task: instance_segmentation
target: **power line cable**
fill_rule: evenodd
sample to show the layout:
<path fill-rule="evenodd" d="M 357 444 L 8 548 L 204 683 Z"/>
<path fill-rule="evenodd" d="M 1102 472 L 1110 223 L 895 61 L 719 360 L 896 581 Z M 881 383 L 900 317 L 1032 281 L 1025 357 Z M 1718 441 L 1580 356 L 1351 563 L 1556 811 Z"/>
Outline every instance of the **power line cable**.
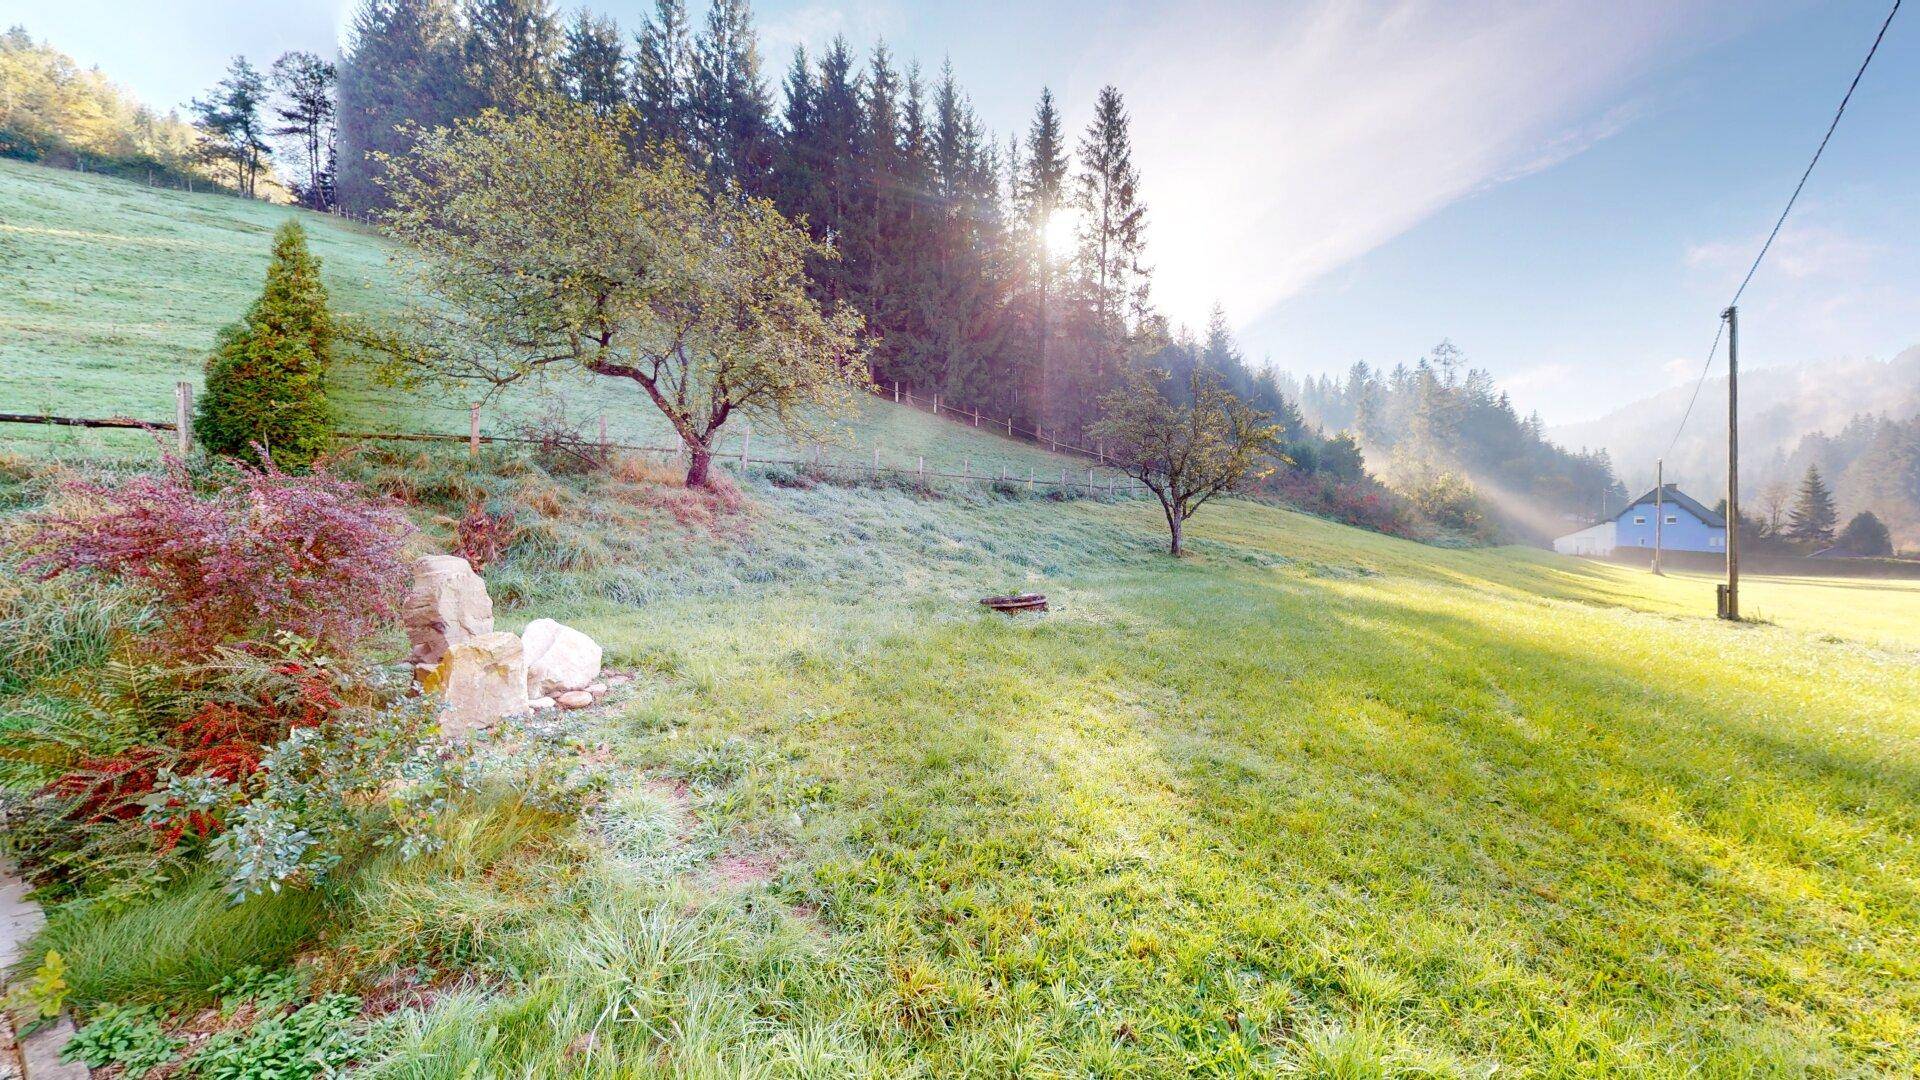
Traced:
<path fill-rule="evenodd" d="M 1737 305 L 1778 235 L 1833 135 L 1848 105 L 1900 8 L 1902 0 L 1896 0 L 1852 80 L 1818 146 L 1762 247 L 1726 307 L 1730 309 Z M 1726 325 L 1724 310 L 1700 376 L 1667 451 L 1670 457 L 1689 419 L 1711 367 Z"/>

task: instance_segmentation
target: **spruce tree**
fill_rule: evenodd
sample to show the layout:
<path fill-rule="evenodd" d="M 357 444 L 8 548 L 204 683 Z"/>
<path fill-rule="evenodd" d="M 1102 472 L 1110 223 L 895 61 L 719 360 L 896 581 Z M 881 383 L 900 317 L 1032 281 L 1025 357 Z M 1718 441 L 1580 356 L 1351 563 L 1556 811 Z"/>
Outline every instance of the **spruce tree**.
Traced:
<path fill-rule="evenodd" d="M 641 147 L 664 146 L 688 154 L 693 124 L 692 107 L 694 56 L 684 0 L 656 0 L 655 10 L 637 35 L 632 97 L 639 114 L 640 128 L 638 142 Z"/>
<path fill-rule="evenodd" d="M 1054 352 L 1054 329 L 1057 318 L 1054 290 L 1055 271 L 1060 253 L 1048 250 L 1049 226 L 1061 207 L 1069 164 L 1060 117 L 1049 89 L 1044 89 L 1027 135 L 1025 167 L 1019 194 L 1030 246 L 1035 259 L 1036 325 L 1038 368 L 1035 380 L 1042 407 L 1033 411 L 1034 417 L 1056 422 L 1067 407 L 1064 369 Z"/>
<path fill-rule="evenodd" d="M 333 425 L 324 382 L 331 359 L 332 325 L 318 260 L 308 251 L 304 229 L 291 219 L 276 232 L 263 291 L 239 322 L 225 329 L 206 366 L 205 387 L 194 422 L 195 435 L 210 454 L 253 459 L 256 444 L 266 449 L 279 467 L 286 469 L 304 468 L 323 450 Z"/>
<path fill-rule="evenodd" d="M 403 125 L 410 122 L 426 129 L 446 124 L 456 117 L 463 97 L 455 10 L 451 0 L 366 0 L 350 25 L 338 71 L 336 198 L 348 210 L 363 214 L 386 204 L 378 182 L 378 154 L 401 154 L 409 145 Z"/>
<path fill-rule="evenodd" d="M 465 11 L 466 35 L 463 44 L 465 75 L 471 97 L 468 110 L 511 107 L 529 93 L 551 88 L 561 39 L 559 22 L 550 0 L 467 0 Z"/>
<path fill-rule="evenodd" d="M 1092 300 L 1094 329 L 1104 337 L 1095 357 L 1108 364 L 1118 361 L 1128 329 L 1147 321 L 1147 274 L 1144 262 L 1144 232 L 1146 208 L 1139 198 L 1139 174 L 1132 162 L 1129 120 L 1119 90 L 1108 85 L 1099 92 L 1094 116 L 1079 147 L 1080 171 L 1073 200 L 1079 217 L 1079 266 Z"/>
<path fill-rule="evenodd" d="M 693 156 L 715 188 L 732 184 L 748 194 L 761 195 L 768 190 L 773 161 L 771 102 L 763 75 L 750 6 L 747 0 L 714 0 L 702 29 L 694 41 L 691 98 L 693 125 Z"/>
<path fill-rule="evenodd" d="M 1816 546 L 1825 546 L 1832 543 L 1838 515 L 1832 494 L 1815 466 L 1810 465 L 1798 489 L 1795 504 L 1789 516 L 1789 535 L 1795 539 Z"/>
<path fill-rule="evenodd" d="M 556 70 L 562 90 L 571 98 L 588 106 L 599 116 L 610 116 L 626 104 L 625 57 L 618 28 L 611 19 L 594 16 L 583 8 L 567 26 Z"/>

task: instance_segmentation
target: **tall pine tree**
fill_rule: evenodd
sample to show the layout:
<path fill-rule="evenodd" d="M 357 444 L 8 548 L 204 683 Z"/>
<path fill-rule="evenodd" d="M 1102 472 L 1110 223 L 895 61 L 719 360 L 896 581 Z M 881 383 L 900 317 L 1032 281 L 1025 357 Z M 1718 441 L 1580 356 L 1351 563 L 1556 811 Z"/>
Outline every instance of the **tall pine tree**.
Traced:
<path fill-rule="evenodd" d="M 1133 328 L 1145 325 L 1149 314 L 1144 232 L 1146 209 L 1139 196 L 1139 174 L 1132 161 L 1129 121 L 1119 90 L 1109 85 L 1100 90 L 1093 118 L 1079 146 L 1080 169 L 1073 200 L 1078 220 L 1078 267 L 1090 306 L 1090 329 L 1097 339 L 1091 343 L 1094 381 L 1103 388 L 1109 374 L 1124 360 L 1127 340 Z"/>
<path fill-rule="evenodd" d="M 694 54 L 684 0 L 656 0 L 656 8 L 637 35 L 631 96 L 638 112 L 639 130 L 635 142 L 642 147 L 660 145 L 690 154 L 693 128 L 693 86 Z"/>
<path fill-rule="evenodd" d="M 566 27 L 556 70 L 561 89 L 571 98 L 588 106 L 599 116 L 610 116 L 626 104 L 625 56 L 618 27 L 611 19 L 595 16 L 583 8 Z"/>
<path fill-rule="evenodd" d="M 773 160 L 771 102 L 760 66 L 760 58 L 749 0 L 714 0 L 701 31 L 694 41 L 691 100 L 693 158 L 716 188 L 733 185 L 747 194 L 760 195 L 768 192 Z"/>
<path fill-rule="evenodd" d="M 400 155 L 409 147 L 401 126 L 410 122 L 429 128 L 449 123 L 457 115 L 462 91 L 457 21 L 452 0 L 365 0 L 350 24 L 339 69 L 337 108 L 338 161 L 335 179 L 337 199 L 348 210 L 361 214 L 385 205 L 377 180 L 377 154 Z"/>
<path fill-rule="evenodd" d="M 467 0 L 465 11 L 466 34 L 463 45 L 466 79 L 471 97 L 468 109 L 509 108 L 530 93 L 553 88 L 554 64 L 559 52 L 561 36 L 558 18 L 550 0 Z"/>
<path fill-rule="evenodd" d="M 1061 120 L 1050 90 L 1044 88 L 1027 133 L 1024 168 L 1019 187 L 1020 210 L 1027 226 L 1028 246 L 1034 260 L 1033 280 L 1036 291 L 1035 351 L 1038 358 L 1034 380 L 1038 401 L 1029 411 L 1035 422 L 1052 422 L 1057 426 L 1074 411 L 1068 398 L 1069 384 L 1065 367 L 1055 349 L 1055 325 L 1058 320 L 1055 281 L 1060 258 L 1067 253 L 1050 250 L 1060 230 L 1055 226 L 1055 218 L 1062 210 L 1069 164 Z"/>
<path fill-rule="evenodd" d="M 1832 544 L 1838 515 L 1833 495 L 1816 467 L 1810 464 L 1797 491 L 1795 503 L 1789 515 L 1789 533 L 1794 539 L 1816 547 Z"/>

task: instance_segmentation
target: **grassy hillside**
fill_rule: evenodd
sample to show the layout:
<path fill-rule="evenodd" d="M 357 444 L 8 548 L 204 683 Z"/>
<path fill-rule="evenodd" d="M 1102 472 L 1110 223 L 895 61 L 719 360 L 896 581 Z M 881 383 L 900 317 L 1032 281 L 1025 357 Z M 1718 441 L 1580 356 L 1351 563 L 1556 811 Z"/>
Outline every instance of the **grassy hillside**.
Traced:
<path fill-rule="evenodd" d="M 8 377 L 0 387 L 0 412 L 170 419 L 174 381 L 200 382 L 202 363 L 220 327 L 237 318 L 259 292 L 272 231 L 287 215 L 302 218 L 336 309 L 346 313 L 377 312 L 394 301 L 395 289 L 386 242 L 370 229 L 338 218 L 216 194 L 191 195 L 104 177 L 0 160 L 0 363 Z M 956 471 L 966 462 L 976 471 L 1055 476 L 1077 462 L 878 400 L 863 400 L 830 457 L 870 463 L 877 441 L 883 464 Z M 504 434 L 512 416 L 540 411 L 549 397 L 564 397 L 572 420 L 590 428 L 604 410 L 613 440 L 642 445 L 669 445 L 672 435 L 638 389 L 600 380 L 590 385 L 557 384 L 516 393 L 485 414 L 485 431 Z M 332 387 L 348 426 L 362 429 L 466 433 L 466 398 L 453 390 L 410 395 L 372 384 L 364 370 L 348 363 Z M 10 424 L 0 428 L 0 447 L 54 446 L 91 454 L 146 455 L 152 443 L 138 432 L 41 431 Z M 801 454 L 773 431 L 753 437 L 756 453 Z M 738 426 L 722 443 L 737 448 Z"/>
<path fill-rule="evenodd" d="M 1910 604 L 1884 648 L 1771 625 L 1731 626 L 1700 616 L 1691 583 L 1513 551 L 1441 552 L 1265 507 L 1228 503 L 1195 520 L 1195 558 L 1165 559 L 1149 506 L 982 496 L 934 499 L 887 487 L 796 486 L 785 474 L 748 482 L 749 508 L 709 531 L 680 528 L 646 485 L 557 478 L 503 456 L 481 480 L 524 501 L 523 540 L 487 574 L 509 625 L 554 614 L 600 637 L 615 663 L 642 673 L 633 698 L 577 725 L 622 769 L 601 815 L 556 835 L 485 809 L 450 824 L 451 848 L 419 865 L 362 871 L 321 909 L 262 900 L 259 923 L 350 971 L 475 971 L 404 1018 L 382 1076 L 768 1076 L 1243 1075 L 1771 1075 L 1905 1074 L 1920 1066 L 1920 843 L 1920 624 Z M 163 906 L 57 918 L 54 936 L 86 992 L 139 993 L 164 971 L 174 991 L 234 966 L 223 904 L 197 901 L 191 883 Z M 363 461 L 367 483 L 425 498 L 462 469 L 458 454 Z M 979 610 L 977 596 L 1017 587 L 1047 592 L 1051 614 L 1011 620 Z"/>

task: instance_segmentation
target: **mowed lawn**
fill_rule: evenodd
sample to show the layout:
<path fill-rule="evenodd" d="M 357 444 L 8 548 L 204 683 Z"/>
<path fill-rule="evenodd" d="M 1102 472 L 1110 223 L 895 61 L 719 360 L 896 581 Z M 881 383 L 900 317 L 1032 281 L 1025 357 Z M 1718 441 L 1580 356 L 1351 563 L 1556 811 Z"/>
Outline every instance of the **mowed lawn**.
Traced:
<path fill-rule="evenodd" d="M 1219 505 L 1196 519 L 1196 556 L 1178 563 L 1156 554 L 1152 511 L 1135 505 L 918 499 L 895 491 L 753 487 L 753 524 L 725 544 L 653 541 L 652 557 L 569 580 L 568 616 L 649 675 L 642 695 L 598 732 L 642 778 L 618 795 L 583 865 L 550 874 L 544 900 L 473 877 L 434 885 L 407 910 L 430 941 L 484 912 L 513 911 L 533 930 L 495 932 L 507 988 L 451 999 L 409 1032 L 390 1067 L 396 1075 L 1103 1075 L 1852 1075 L 1920 1069 L 1920 679 L 1913 652 L 1660 610 L 1633 575 L 1520 552 L 1441 552 L 1246 503 Z M 976 596 L 1013 587 L 1045 590 L 1053 612 L 1010 620 L 977 611 Z M 706 581 L 620 603 L 627 579 Z"/>

